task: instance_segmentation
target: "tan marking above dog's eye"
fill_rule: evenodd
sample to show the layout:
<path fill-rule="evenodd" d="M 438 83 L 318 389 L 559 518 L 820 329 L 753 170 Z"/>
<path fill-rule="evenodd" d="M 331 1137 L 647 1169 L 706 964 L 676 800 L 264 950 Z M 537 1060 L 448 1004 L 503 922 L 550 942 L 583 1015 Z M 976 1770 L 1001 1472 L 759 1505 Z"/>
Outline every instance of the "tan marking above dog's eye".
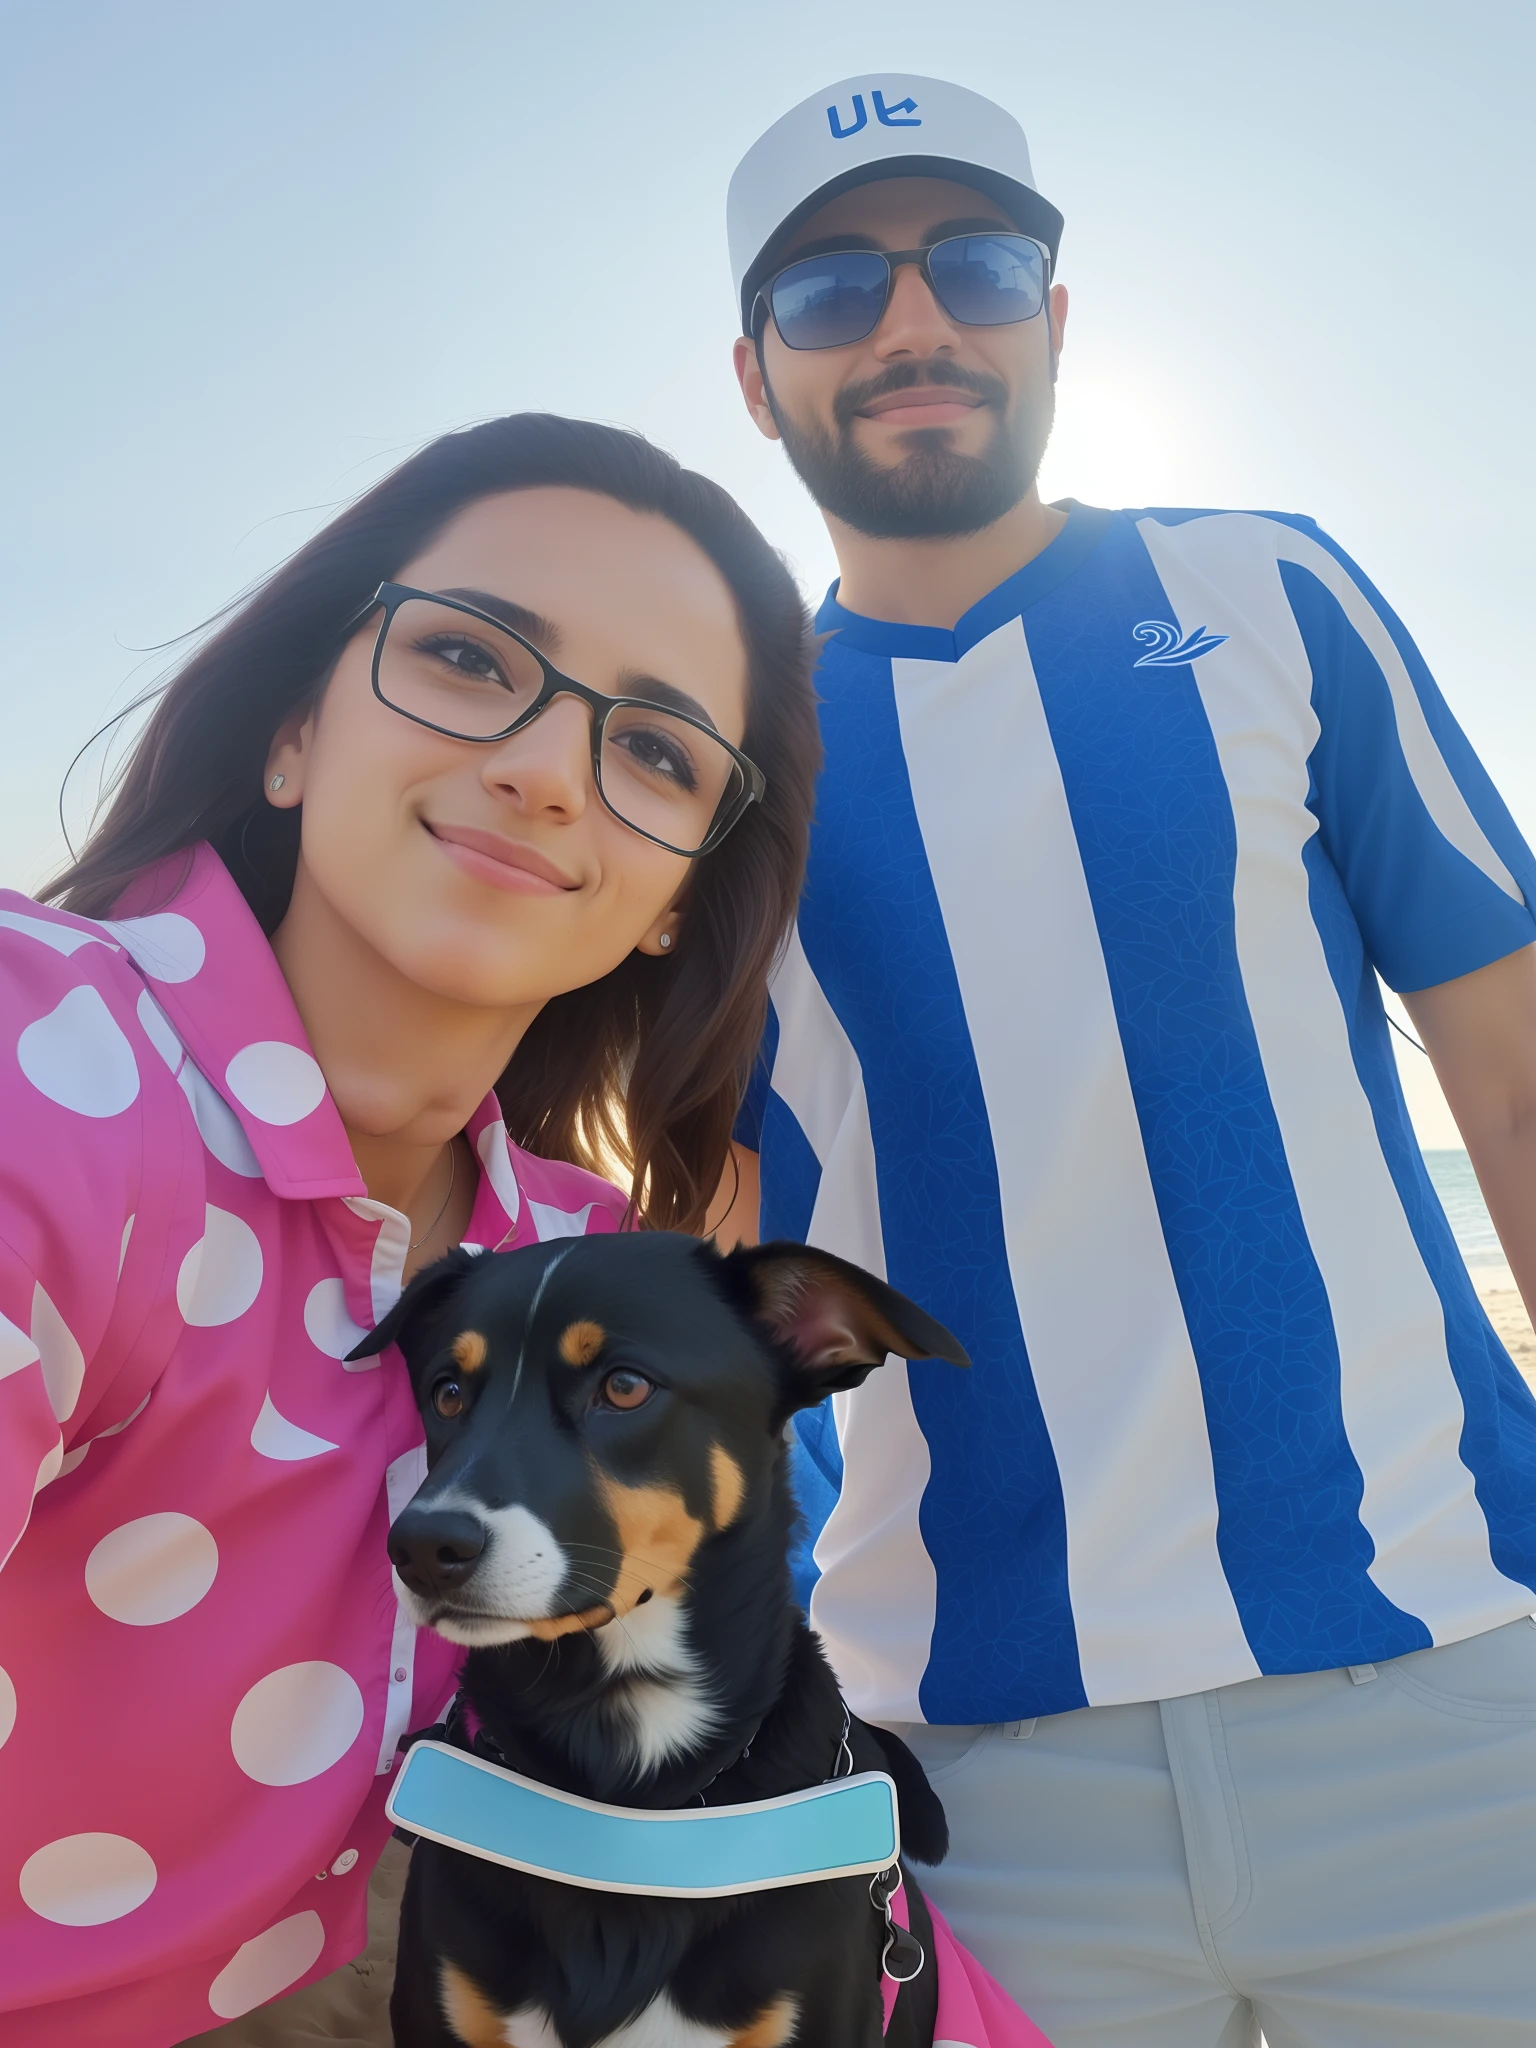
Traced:
<path fill-rule="evenodd" d="M 470 1373 L 477 1372 L 484 1364 L 489 1351 L 486 1337 L 479 1331 L 468 1329 L 460 1332 L 452 1344 L 452 1356 L 462 1372 Z"/>
<path fill-rule="evenodd" d="M 579 1368 L 589 1365 L 597 1356 L 606 1340 L 606 1333 L 600 1325 L 590 1320 L 579 1320 L 572 1323 L 562 1332 L 558 1344 L 559 1355 L 570 1367 Z"/>

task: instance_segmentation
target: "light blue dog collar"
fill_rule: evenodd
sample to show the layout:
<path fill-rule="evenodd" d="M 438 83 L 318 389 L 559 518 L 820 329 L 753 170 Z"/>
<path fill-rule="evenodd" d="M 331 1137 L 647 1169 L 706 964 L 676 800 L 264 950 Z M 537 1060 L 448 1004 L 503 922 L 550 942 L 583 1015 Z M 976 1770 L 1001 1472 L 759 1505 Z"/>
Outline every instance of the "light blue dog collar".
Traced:
<path fill-rule="evenodd" d="M 397 1826 L 450 1848 L 536 1876 L 596 1890 L 681 1898 L 718 1897 L 886 1870 L 896 1862 L 901 1848 L 895 1783 L 884 1773 L 862 1773 L 783 1796 L 744 1804 L 660 1811 L 616 1807 L 560 1792 L 458 1748 L 428 1738 L 411 1746 L 386 1802 L 386 1813 Z"/>

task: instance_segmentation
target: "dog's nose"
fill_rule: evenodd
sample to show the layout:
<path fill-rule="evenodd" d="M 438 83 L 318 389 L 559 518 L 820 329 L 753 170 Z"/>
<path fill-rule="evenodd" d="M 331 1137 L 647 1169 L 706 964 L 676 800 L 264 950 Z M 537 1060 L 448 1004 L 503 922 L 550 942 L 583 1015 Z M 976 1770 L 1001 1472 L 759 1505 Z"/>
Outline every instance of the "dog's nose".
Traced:
<path fill-rule="evenodd" d="M 464 1512 L 408 1508 L 395 1521 L 388 1536 L 388 1554 L 401 1579 L 411 1591 L 423 1597 L 440 1596 L 459 1586 L 471 1575 L 485 1547 L 486 1531 L 478 1519 Z"/>

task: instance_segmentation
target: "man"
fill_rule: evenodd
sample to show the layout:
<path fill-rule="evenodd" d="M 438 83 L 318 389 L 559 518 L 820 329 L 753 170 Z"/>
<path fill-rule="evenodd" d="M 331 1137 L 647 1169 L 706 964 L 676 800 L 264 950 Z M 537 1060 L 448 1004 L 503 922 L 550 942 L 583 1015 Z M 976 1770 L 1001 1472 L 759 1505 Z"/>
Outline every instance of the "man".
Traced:
<path fill-rule="evenodd" d="M 946 1800 L 955 1848 L 931 1888 L 963 1937 L 1063 2048 L 1236 2048 L 1266 2030 L 1272 2048 L 1515 2048 L 1536 2030 L 1536 1405 L 1488 1328 L 1424 1171 L 1398 1086 L 1375 974 L 1403 992 L 1457 1116 L 1517 1279 L 1536 1304 L 1536 867 L 1399 621 L 1339 549 L 1303 517 L 1043 505 L 1036 489 L 1067 305 L 1053 277 L 1061 217 L 1035 190 L 1023 133 L 999 107 L 939 80 L 871 75 L 814 94 L 754 144 L 731 181 L 729 235 L 743 326 L 736 366 L 753 420 L 784 448 L 824 512 L 842 575 L 820 616 L 826 764 L 802 918 L 775 982 L 763 1081 L 743 1118 L 745 1196 L 761 1144 L 762 1234 L 802 1236 L 880 1270 L 958 1332 L 975 1365 L 895 1364 L 803 1422 L 796 1464 L 811 1535 L 809 1602 L 855 1710 L 907 1732 Z"/>

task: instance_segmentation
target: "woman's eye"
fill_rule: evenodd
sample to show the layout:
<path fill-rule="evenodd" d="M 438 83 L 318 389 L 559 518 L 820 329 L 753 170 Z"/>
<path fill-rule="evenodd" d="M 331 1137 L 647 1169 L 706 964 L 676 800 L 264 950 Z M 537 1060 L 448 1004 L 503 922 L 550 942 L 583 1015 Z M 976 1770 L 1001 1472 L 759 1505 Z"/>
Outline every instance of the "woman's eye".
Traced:
<path fill-rule="evenodd" d="M 466 682 L 491 683 L 506 688 L 506 679 L 494 655 L 475 641 L 457 636 L 438 635 L 425 643 L 425 650 Z"/>
<path fill-rule="evenodd" d="M 616 741 L 630 758 L 632 764 L 650 776 L 670 780 L 687 792 L 693 792 L 698 784 L 694 765 L 685 748 L 671 734 L 641 727 L 630 727 Z"/>
<path fill-rule="evenodd" d="M 453 1419 L 461 1415 L 464 1409 L 464 1398 L 460 1382 L 451 1378 L 444 1378 L 434 1386 L 431 1397 L 433 1407 L 437 1415 L 444 1419 Z"/>
<path fill-rule="evenodd" d="M 602 1399 L 608 1406 L 623 1411 L 633 1410 L 645 1404 L 655 1391 L 654 1383 L 637 1372 L 619 1369 L 606 1374 L 599 1390 Z"/>

